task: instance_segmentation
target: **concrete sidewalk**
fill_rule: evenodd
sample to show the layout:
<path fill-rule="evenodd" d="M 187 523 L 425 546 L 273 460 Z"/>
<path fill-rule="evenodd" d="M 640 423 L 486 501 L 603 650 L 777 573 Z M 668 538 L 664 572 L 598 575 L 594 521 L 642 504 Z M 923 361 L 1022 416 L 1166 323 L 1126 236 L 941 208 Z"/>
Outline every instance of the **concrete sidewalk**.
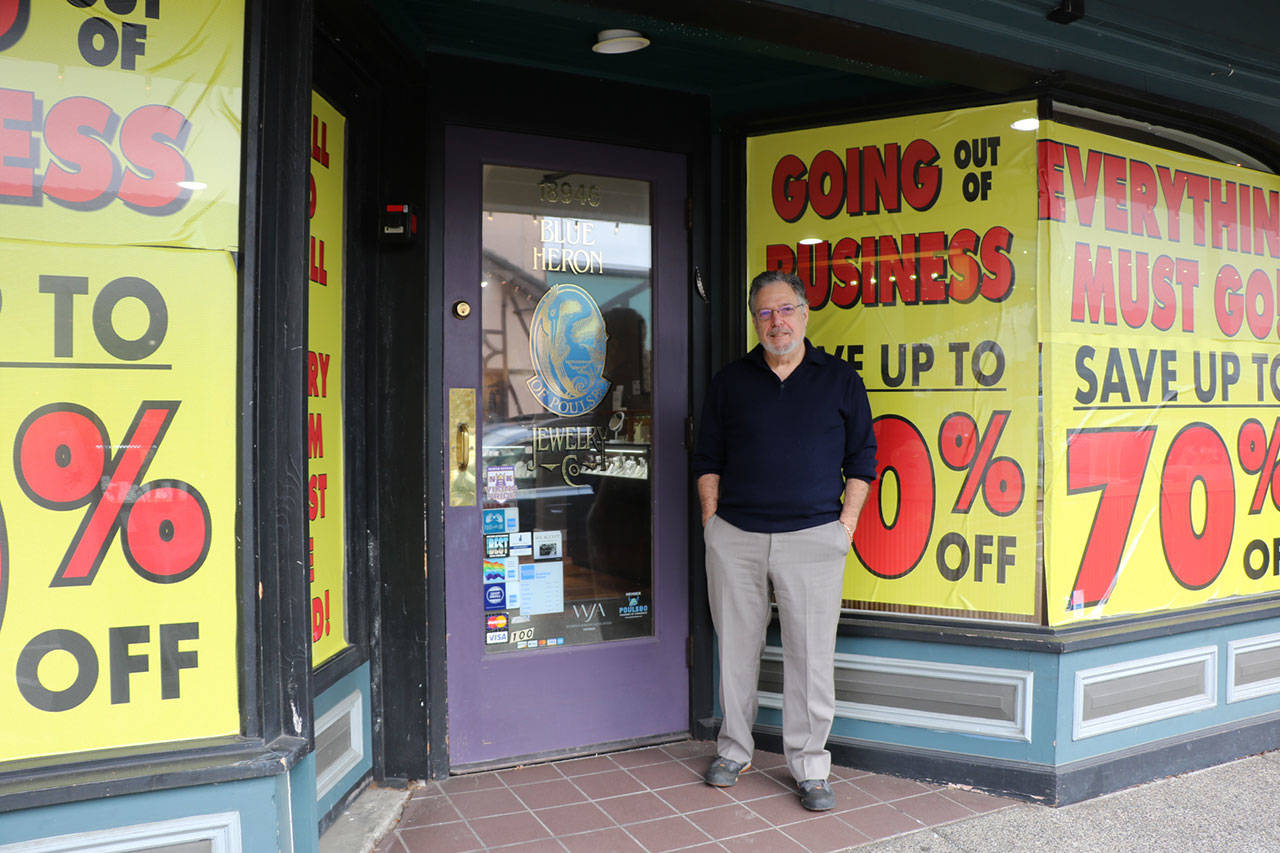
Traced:
<path fill-rule="evenodd" d="M 1080 853 L 1273 853 L 1280 850 L 1280 752 L 1274 752 L 1151 783 L 1057 809 L 1024 802 L 1003 810 L 858 846 L 859 853 L 984 853 L 990 851 L 1076 851 Z"/>

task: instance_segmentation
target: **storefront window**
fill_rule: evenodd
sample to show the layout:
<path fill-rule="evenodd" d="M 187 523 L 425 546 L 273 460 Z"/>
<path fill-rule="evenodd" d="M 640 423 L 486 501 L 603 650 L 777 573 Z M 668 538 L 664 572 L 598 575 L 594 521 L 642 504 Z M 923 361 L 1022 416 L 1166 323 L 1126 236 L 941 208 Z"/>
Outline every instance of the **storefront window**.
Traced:
<path fill-rule="evenodd" d="M 128 749 L 133 756 L 154 747 L 242 733 L 239 445 L 241 115 L 244 8 L 239 0 L 189 6 L 160 4 L 6 3 L 0 14 L 0 108 L 6 150 L 0 186 L 0 263 L 5 271 L 0 340 L 0 446 L 12 462 L 0 476 L 0 678 L 0 705 L 7 721 L 0 739 L 0 764 Z"/>
<path fill-rule="evenodd" d="M 308 321 L 308 529 L 312 662 L 317 668 L 347 648 L 345 430 L 344 425 L 345 239 L 344 228 L 347 118 L 318 93 L 312 93 Z"/>
<path fill-rule="evenodd" d="M 856 366 L 867 385 L 875 418 L 879 471 L 856 529 L 844 587 L 844 608 L 1064 625 L 1091 620 L 1189 609 L 1280 590 L 1274 532 L 1280 435 L 1276 306 L 1280 285 L 1280 181 L 1232 149 L 1179 132 L 1067 106 L 1042 119 L 1039 102 L 1023 102 L 754 136 L 747 141 L 747 268 L 795 271 L 808 289 L 810 341 Z"/>

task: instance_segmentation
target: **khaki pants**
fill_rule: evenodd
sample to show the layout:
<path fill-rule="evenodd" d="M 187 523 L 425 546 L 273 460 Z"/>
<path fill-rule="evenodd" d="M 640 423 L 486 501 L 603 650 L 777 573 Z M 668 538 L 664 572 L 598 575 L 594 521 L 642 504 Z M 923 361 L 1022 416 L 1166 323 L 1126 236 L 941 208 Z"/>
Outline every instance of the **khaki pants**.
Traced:
<path fill-rule="evenodd" d="M 828 778 L 831 754 L 825 748 L 834 715 L 834 650 L 842 594 L 843 574 L 850 541 L 838 521 L 798 531 L 769 534 L 744 531 L 714 515 L 704 529 L 710 607 L 719 642 L 721 706 L 725 717 L 716 747 L 719 755 L 737 762 L 751 761 L 754 745 L 751 729 L 756 716 L 759 663 L 770 615 L 769 586 L 773 587 L 782 633 L 784 689 L 783 712 L 783 746 L 788 768 L 797 781 Z"/>

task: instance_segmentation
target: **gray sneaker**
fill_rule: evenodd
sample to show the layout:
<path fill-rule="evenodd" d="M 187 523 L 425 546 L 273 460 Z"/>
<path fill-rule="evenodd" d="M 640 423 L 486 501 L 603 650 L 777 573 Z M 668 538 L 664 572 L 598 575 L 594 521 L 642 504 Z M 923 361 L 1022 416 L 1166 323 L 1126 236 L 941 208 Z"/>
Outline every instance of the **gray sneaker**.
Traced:
<path fill-rule="evenodd" d="M 832 809 L 835 804 L 835 795 L 829 783 L 825 780 L 805 780 L 798 783 L 802 806 L 808 810 L 815 811 L 823 811 Z"/>
<path fill-rule="evenodd" d="M 743 763 L 735 762 L 723 757 L 717 756 L 710 765 L 704 776 L 705 782 L 709 785 L 717 787 L 730 787 L 736 784 L 741 773 L 750 768 L 750 762 Z"/>

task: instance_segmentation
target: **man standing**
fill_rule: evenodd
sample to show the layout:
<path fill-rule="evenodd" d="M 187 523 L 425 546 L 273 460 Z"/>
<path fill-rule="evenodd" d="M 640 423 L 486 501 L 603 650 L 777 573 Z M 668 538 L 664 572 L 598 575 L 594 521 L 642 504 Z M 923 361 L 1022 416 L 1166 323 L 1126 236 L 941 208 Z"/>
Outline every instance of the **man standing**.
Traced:
<path fill-rule="evenodd" d="M 804 285 L 795 275 L 768 270 L 751 281 L 748 302 L 760 345 L 719 372 L 709 387 L 693 462 L 702 512 L 710 605 L 719 643 L 721 700 L 724 716 L 715 759 L 704 776 L 708 784 L 727 788 L 750 764 L 754 746 L 751 729 L 756 715 L 759 662 L 770 617 L 769 586 L 778 605 L 784 660 L 783 741 L 786 763 L 797 784 L 805 809 L 830 810 L 836 801 L 828 780 L 831 754 L 825 748 L 834 715 L 834 654 L 845 562 L 860 511 L 877 472 L 871 410 L 862 380 L 848 363 L 818 350 L 805 337 L 808 309 Z"/>

